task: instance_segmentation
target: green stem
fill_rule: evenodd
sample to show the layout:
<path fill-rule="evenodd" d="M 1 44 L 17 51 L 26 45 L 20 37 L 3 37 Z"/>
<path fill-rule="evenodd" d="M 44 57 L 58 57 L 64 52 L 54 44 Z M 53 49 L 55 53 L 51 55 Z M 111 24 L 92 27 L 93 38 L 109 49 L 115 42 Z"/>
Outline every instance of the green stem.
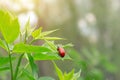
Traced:
<path fill-rule="evenodd" d="M 11 53 L 9 48 L 8 43 L 6 43 L 8 50 L 9 60 L 10 64 L 10 68 L 11 76 L 11 80 L 13 80 L 13 69 L 12 64 Z"/>
<path fill-rule="evenodd" d="M 9 52 L 9 56 L 10 64 L 11 76 L 11 80 L 13 80 L 13 69 L 12 65 L 11 54 Z"/>
<path fill-rule="evenodd" d="M 24 55 L 24 54 L 25 53 L 21 54 L 18 60 L 18 62 L 15 70 L 14 79 L 15 80 L 17 79 L 19 69 L 22 59 Z M 25 44 L 26 42 L 27 32 L 26 30 L 24 41 Z M 22 36 L 20 32 L 20 41 L 22 41 Z"/>
<path fill-rule="evenodd" d="M 21 56 L 19 58 L 16 68 L 14 78 L 14 80 L 16 80 L 18 73 L 21 61 L 22 61 L 22 58 L 24 54 L 25 53 L 21 54 Z"/>
<path fill-rule="evenodd" d="M 18 61 L 15 72 L 14 79 L 15 80 L 17 79 L 19 69 L 22 59 L 24 55 L 24 53 L 22 54 L 21 55 L 18 60 Z M 27 36 L 27 32 L 26 30 L 24 42 L 25 44 L 27 40 L 26 41 Z M 35 41 L 33 40 L 30 44 Z M 22 40 L 21 39 L 21 41 L 22 41 Z"/>

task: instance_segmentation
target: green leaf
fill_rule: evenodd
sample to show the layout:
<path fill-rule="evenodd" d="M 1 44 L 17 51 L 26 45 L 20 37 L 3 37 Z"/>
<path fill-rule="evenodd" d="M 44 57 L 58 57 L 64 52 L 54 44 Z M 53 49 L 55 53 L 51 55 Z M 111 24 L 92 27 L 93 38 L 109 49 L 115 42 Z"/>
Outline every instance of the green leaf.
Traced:
<path fill-rule="evenodd" d="M 57 47 L 55 46 L 54 42 L 46 40 L 44 41 L 48 44 L 47 45 L 51 46 L 50 47 L 53 51 L 57 51 Z"/>
<path fill-rule="evenodd" d="M 51 52 L 51 50 L 45 47 L 41 46 L 30 45 L 22 43 L 18 43 L 20 44 L 16 44 L 13 49 L 13 52 L 16 53 L 30 53 L 34 52 L 34 53 L 47 52 Z"/>
<path fill-rule="evenodd" d="M 0 47 L 1 47 L 6 50 L 8 50 L 7 47 L 6 47 L 4 42 L 2 42 L 4 41 L 0 39 Z"/>
<path fill-rule="evenodd" d="M 10 70 L 9 69 L 11 68 L 7 66 L 3 67 L 0 67 L 0 71 Z"/>
<path fill-rule="evenodd" d="M 63 38 L 55 37 L 41 37 L 41 39 L 52 40 L 63 40 Z"/>
<path fill-rule="evenodd" d="M 64 76 L 65 80 L 71 80 L 74 74 L 74 68 L 72 71 L 67 74 L 68 73 L 64 73 Z"/>
<path fill-rule="evenodd" d="M 18 18 L 17 18 L 8 12 L 6 11 L 0 10 L 0 18 L 1 16 L 0 21 L 0 30 L 6 42 L 9 43 L 13 42 L 18 36 L 20 31 L 20 26 L 18 20 Z"/>
<path fill-rule="evenodd" d="M 68 47 L 72 47 L 75 46 L 71 43 L 67 44 L 62 47 L 66 48 Z"/>
<path fill-rule="evenodd" d="M 68 58 L 66 54 L 66 57 L 62 58 L 57 54 L 59 53 L 51 52 L 52 53 L 47 52 L 49 53 L 45 52 L 43 53 L 37 53 L 33 54 L 34 59 L 37 60 L 62 60 L 71 59 L 69 56 Z"/>
<path fill-rule="evenodd" d="M 78 72 L 74 74 L 74 69 L 70 72 L 67 74 L 65 71 L 64 76 L 62 72 L 59 68 L 58 68 L 54 61 L 53 62 L 54 66 L 56 70 L 57 74 L 59 78 L 59 80 L 77 80 L 80 76 L 81 70 Z"/>
<path fill-rule="evenodd" d="M 9 57 L 0 57 L 0 66 L 2 66 L 8 63 L 9 63 Z M 16 59 L 12 57 L 12 60 Z"/>
<path fill-rule="evenodd" d="M 30 19 L 29 18 L 25 25 L 25 27 L 22 33 L 23 33 L 22 36 L 23 34 L 27 37 L 29 37 L 32 33 L 35 28 L 36 27 L 31 27 L 30 23 Z"/>
<path fill-rule="evenodd" d="M 22 76 L 28 76 L 26 77 L 30 80 L 35 80 L 33 75 L 28 71 L 25 69 L 24 68 L 22 75 L 20 76 L 24 75 Z"/>
<path fill-rule="evenodd" d="M 31 54 L 27 54 L 31 68 L 32 69 L 32 73 L 34 77 L 35 80 L 38 79 L 38 70 L 37 66 L 34 62 L 34 60 Z"/>
<path fill-rule="evenodd" d="M 79 72 L 75 73 L 72 79 L 72 80 L 76 80 L 80 77 L 81 71 L 81 69 Z"/>
<path fill-rule="evenodd" d="M 56 53 L 35 53 L 33 56 L 35 60 L 58 60 L 62 58 L 60 57 L 58 57 L 60 56 Z"/>
<path fill-rule="evenodd" d="M 25 25 L 24 30 L 25 33 L 27 29 L 27 32 L 30 28 L 30 18 L 29 18 Z"/>
<path fill-rule="evenodd" d="M 42 27 L 40 27 L 40 28 L 32 32 L 33 39 L 34 37 L 36 40 L 36 36 L 37 38 L 41 33 Z"/>
<path fill-rule="evenodd" d="M 58 30 L 59 29 L 54 29 L 56 30 L 46 31 L 41 33 L 40 37 L 43 36 L 49 35 L 50 34 Z"/>
<path fill-rule="evenodd" d="M 62 72 L 57 66 L 53 60 L 53 62 L 54 66 L 56 70 L 58 76 L 60 80 L 64 80 L 64 77 Z"/>
<path fill-rule="evenodd" d="M 39 80 L 56 80 L 50 77 L 40 77 Z"/>
<path fill-rule="evenodd" d="M 59 55 L 57 49 L 54 43 L 55 42 L 49 41 L 48 42 L 50 43 L 46 43 L 41 46 L 43 46 L 48 48 L 52 50 L 52 52 L 48 52 L 34 53 L 33 55 L 35 60 L 64 60 L 69 59 L 70 60 L 71 59 L 67 52 L 66 53 L 66 54 L 62 59 Z M 49 47 L 49 45 L 50 45 L 50 46 Z M 56 50 L 53 50 L 54 49 Z"/>

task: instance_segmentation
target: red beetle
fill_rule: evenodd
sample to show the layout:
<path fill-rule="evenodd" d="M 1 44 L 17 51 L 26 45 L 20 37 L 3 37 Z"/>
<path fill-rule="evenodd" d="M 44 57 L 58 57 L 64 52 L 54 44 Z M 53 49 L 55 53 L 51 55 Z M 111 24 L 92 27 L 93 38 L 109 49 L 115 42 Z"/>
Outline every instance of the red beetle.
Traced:
<path fill-rule="evenodd" d="M 63 57 L 65 56 L 65 52 L 64 48 L 63 48 L 59 46 L 58 45 L 57 51 L 58 51 L 60 56 Z"/>

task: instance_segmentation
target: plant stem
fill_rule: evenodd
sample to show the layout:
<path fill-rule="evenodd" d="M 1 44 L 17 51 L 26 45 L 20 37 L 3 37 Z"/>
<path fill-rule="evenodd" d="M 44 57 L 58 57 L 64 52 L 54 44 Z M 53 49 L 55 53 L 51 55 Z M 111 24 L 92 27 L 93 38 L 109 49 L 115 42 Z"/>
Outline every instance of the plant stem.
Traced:
<path fill-rule="evenodd" d="M 11 55 L 9 51 L 9 56 L 10 64 L 11 76 L 11 80 L 13 80 L 13 69 L 12 64 Z"/>
<path fill-rule="evenodd" d="M 13 78 L 13 69 L 12 64 L 11 53 L 9 48 L 8 43 L 6 43 L 8 50 L 9 60 L 10 64 L 10 68 L 11 76 L 11 80 L 15 80 Z"/>
<path fill-rule="evenodd" d="M 24 55 L 24 54 L 25 53 L 21 54 L 18 60 L 18 62 L 15 70 L 14 79 L 15 80 L 17 79 L 19 69 L 22 59 Z M 28 42 L 27 41 L 26 39 L 27 37 L 27 29 L 25 33 L 24 43 Z M 22 36 L 20 32 L 20 41 L 22 41 Z"/>
<path fill-rule="evenodd" d="M 25 53 L 21 54 L 21 56 L 19 58 L 16 68 L 14 78 L 14 80 L 16 80 L 18 73 L 21 61 L 22 61 L 22 58 L 24 54 Z"/>

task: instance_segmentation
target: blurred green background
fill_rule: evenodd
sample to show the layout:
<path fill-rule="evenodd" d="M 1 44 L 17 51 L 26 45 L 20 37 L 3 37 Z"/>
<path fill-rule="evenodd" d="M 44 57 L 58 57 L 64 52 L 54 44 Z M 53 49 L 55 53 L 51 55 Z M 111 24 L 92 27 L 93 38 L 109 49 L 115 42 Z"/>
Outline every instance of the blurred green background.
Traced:
<path fill-rule="evenodd" d="M 52 36 L 56 36 L 61 37 L 66 39 L 68 40 L 60 41 L 56 41 L 56 43 L 61 44 L 71 43 L 75 46 L 72 48 L 66 48 L 66 52 L 74 59 L 72 61 L 66 60 L 68 61 L 56 61 L 59 67 L 64 71 L 69 71 L 73 68 L 75 68 L 76 72 L 80 69 L 82 70 L 81 76 L 80 80 L 119 80 L 120 78 L 120 68 L 119 70 L 120 64 L 120 36 L 119 38 L 120 32 L 120 0 L 0 0 L 0 8 L 3 9 L 7 9 L 14 13 L 18 16 L 20 22 L 21 28 L 22 30 L 29 17 L 30 18 L 31 26 L 35 27 L 35 26 L 39 27 L 42 26 L 44 30 L 61 29 L 54 34 L 50 35 Z M 39 69 L 39 76 L 47 76 L 47 75 L 51 76 L 55 76 L 54 69 L 52 63 L 49 61 L 38 61 Z"/>

